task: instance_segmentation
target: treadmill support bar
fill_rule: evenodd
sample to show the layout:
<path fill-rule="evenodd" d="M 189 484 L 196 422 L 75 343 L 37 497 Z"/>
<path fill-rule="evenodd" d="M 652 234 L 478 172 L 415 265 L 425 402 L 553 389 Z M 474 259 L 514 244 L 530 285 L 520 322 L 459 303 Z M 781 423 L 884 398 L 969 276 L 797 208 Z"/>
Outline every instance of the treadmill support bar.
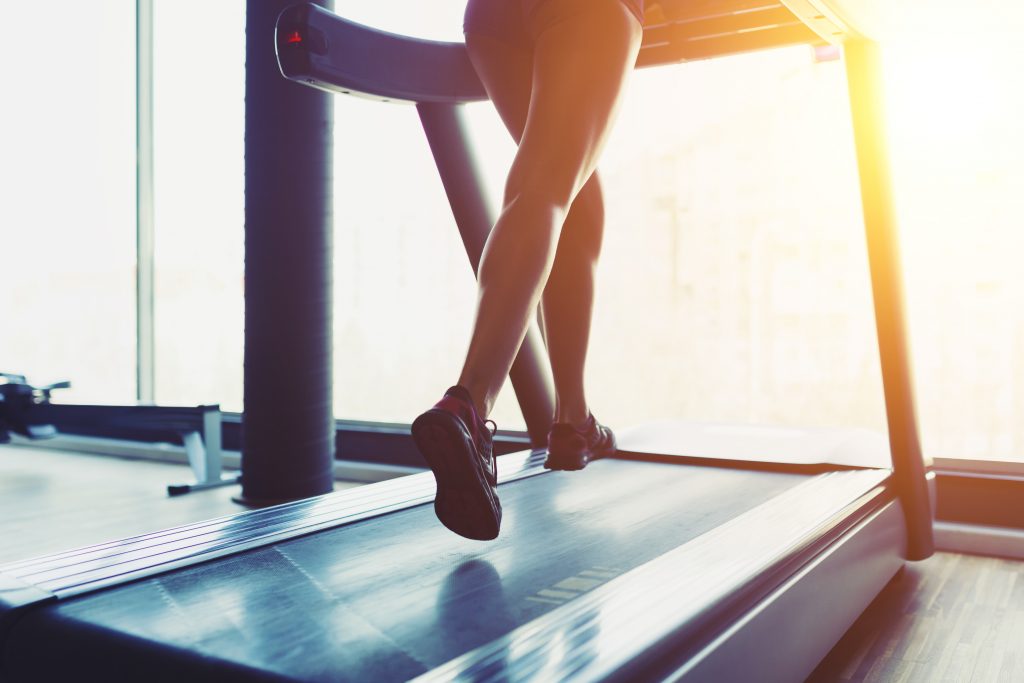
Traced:
<path fill-rule="evenodd" d="M 931 460 L 923 455 L 920 445 L 905 319 L 901 264 L 884 123 L 883 86 L 879 45 L 873 41 L 855 40 L 844 44 L 844 50 L 872 286 L 875 316 L 895 485 L 906 515 L 908 538 L 907 560 L 922 560 L 934 553 L 932 523 Z"/>

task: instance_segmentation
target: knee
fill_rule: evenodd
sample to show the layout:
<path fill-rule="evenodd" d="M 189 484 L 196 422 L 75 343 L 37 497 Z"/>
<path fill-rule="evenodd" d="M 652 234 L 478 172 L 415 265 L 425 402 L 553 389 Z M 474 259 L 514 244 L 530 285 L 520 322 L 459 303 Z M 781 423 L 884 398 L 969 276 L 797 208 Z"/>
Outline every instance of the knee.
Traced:
<path fill-rule="evenodd" d="M 524 171 L 522 167 L 514 167 L 510 172 L 504 188 L 504 203 L 506 207 L 514 202 L 525 203 L 538 208 L 544 207 L 563 217 L 567 214 L 579 190 L 572 180 L 561 178 L 559 174 L 545 172 L 543 168 L 531 171 Z"/>
<path fill-rule="evenodd" d="M 556 186 L 539 181 L 516 183 L 511 178 L 505 189 L 504 200 L 505 211 L 513 211 L 524 218 L 524 222 L 530 227 L 540 230 L 551 229 L 557 236 L 569 213 L 572 202 L 571 197 Z"/>

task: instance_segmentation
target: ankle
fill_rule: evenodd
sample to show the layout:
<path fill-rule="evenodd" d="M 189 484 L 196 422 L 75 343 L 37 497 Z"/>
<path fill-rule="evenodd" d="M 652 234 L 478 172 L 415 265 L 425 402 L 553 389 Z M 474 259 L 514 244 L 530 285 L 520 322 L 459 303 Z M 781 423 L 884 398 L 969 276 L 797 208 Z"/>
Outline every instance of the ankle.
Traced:
<path fill-rule="evenodd" d="M 589 424 L 591 416 L 589 409 L 583 408 L 582 410 L 570 411 L 556 411 L 554 422 L 559 423 L 568 424 L 579 431 L 585 429 Z"/>
<path fill-rule="evenodd" d="M 472 408 L 476 416 L 480 422 L 486 421 L 489 412 L 485 396 L 478 391 L 474 391 L 474 388 L 460 381 L 452 388 L 458 388 L 464 395 L 463 397 Z"/>

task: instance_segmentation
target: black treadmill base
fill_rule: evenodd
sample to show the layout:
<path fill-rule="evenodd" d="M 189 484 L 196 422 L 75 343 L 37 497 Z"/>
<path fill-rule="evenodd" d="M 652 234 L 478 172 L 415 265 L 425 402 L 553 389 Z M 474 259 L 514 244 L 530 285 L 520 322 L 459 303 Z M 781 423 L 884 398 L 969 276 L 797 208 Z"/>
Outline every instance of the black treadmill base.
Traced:
<path fill-rule="evenodd" d="M 159 674 L 172 671 L 174 680 L 406 680 L 491 641 L 586 592 L 706 532 L 808 479 L 803 476 L 604 460 L 579 473 L 552 473 L 504 484 L 499 489 L 506 515 L 500 539 L 486 544 L 454 536 L 437 522 L 430 505 L 423 505 L 65 601 L 34 611 L 16 626 L 4 652 L 3 667 L 13 681 L 54 680 L 71 670 L 102 680 L 130 679 L 150 661 Z"/>

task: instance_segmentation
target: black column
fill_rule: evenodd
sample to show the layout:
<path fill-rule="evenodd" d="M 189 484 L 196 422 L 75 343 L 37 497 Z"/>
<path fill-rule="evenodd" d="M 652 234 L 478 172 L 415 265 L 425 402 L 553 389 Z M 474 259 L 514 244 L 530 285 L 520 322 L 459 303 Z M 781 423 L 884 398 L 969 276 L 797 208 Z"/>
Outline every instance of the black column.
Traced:
<path fill-rule="evenodd" d="M 242 465 L 242 503 L 262 504 L 317 495 L 331 490 L 334 441 L 332 397 L 332 95 L 290 82 L 281 76 L 276 62 L 274 32 L 277 15 L 295 0 L 248 0 L 246 14 L 245 190 L 245 314 L 244 435 Z M 332 2 L 317 3 L 331 9 Z"/>

